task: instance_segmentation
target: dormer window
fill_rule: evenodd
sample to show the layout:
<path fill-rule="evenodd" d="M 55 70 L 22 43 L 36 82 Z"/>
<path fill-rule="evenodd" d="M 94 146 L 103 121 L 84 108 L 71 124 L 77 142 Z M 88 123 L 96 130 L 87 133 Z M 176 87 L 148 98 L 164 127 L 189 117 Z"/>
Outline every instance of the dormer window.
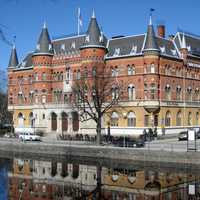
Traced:
<path fill-rule="evenodd" d="M 52 44 L 49 44 L 49 50 L 53 49 L 52 48 Z"/>
<path fill-rule="evenodd" d="M 85 42 L 89 42 L 90 40 L 89 35 L 87 35 L 85 39 Z"/>
<path fill-rule="evenodd" d="M 130 54 L 136 54 L 137 52 L 137 46 L 133 45 L 131 50 Z"/>
<path fill-rule="evenodd" d="M 26 61 L 23 61 L 21 65 L 23 67 L 25 67 L 26 63 Z"/>
<path fill-rule="evenodd" d="M 99 42 L 103 42 L 103 33 L 101 31 L 101 35 L 99 37 Z"/>
<path fill-rule="evenodd" d="M 39 50 L 40 50 L 40 44 L 37 44 L 36 49 Z"/>
<path fill-rule="evenodd" d="M 71 48 L 74 49 L 75 49 L 76 45 L 74 41 L 71 43 Z"/>
<path fill-rule="evenodd" d="M 175 49 L 171 49 L 172 55 L 176 56 L 174 55 L 176 55 L 176 50 Z"/>
<path fill-rule="evenodd" d="M 161 47 L 160 48 L 161 53 L 166 53 L 166 51 L 165 46 Z"/>
<path fill-rule="evenodd" d="M 120 53 L 120 48 L 115 48 L 115 50 L 113 56 L 118 56 Z"/>
<path fill-rule="evenodd" d="M 187 50 L 190 51 L 191 51 L 191 46 L 189 46 L 191 45 L 187 46 Z"/>
<path fill-rule="evenodd" d="M 65 44 L 62 44 L 61 46 L 61 50 L 65 51 Z"/>

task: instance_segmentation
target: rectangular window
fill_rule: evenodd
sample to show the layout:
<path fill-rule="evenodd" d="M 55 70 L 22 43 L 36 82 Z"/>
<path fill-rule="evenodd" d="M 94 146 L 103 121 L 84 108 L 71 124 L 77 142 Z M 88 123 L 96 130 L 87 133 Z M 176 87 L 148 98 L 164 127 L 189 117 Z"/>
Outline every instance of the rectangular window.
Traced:
<path fill-rule="evenodd" d="M 149 126 L 149 115 L 145 115 L 144 118 L 144 126 L 147 127 Z"/>

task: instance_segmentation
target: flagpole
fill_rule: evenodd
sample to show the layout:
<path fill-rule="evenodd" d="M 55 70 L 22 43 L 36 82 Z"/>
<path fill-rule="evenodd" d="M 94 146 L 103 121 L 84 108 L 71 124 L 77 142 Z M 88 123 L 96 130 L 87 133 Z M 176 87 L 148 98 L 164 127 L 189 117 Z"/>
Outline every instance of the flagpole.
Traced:
<path fill-rule="evenodd" d="M 79 20 L 80 14 L 80 6 L 78 9 L 78 36 L 80 33 L 80 21 L 79 23 L 80 18 Z"/>

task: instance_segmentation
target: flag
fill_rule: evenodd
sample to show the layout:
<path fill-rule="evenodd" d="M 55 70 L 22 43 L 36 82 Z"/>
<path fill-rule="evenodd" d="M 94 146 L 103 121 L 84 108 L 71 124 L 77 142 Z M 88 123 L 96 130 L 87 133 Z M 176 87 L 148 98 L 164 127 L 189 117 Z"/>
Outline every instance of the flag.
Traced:
<path fill-rule="evenodd" d="M 156 10 L 154 8 L 150 8 L 150 12 L 152 12 Z"/>
<path fill-rule="evenodd" d="M 80 10 L 80 8 L 78 8 L 78 21 L 80 26 L 83 26 L 82 18 Z"/>

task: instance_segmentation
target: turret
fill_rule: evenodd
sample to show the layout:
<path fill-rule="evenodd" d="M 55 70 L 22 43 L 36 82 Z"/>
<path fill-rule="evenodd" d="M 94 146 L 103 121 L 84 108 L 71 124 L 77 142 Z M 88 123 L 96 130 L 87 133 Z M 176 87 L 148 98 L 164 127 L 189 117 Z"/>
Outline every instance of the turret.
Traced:
<path fill-rule="evenodd" d="M 92 17 L 91 17 L 88 29 L 86 34 L 85 41 L 82 47 L 81 48 L 81 49 L 90 48 L 99 48 L 106 49 L 106 43 L 105 39 L 106 40 L 104 36 L 102 31 L 100 29 L 95 16 L 95 12 L 93 11 Z"/>
<path fill-rule="evenodd" d="M 148 25 L 145 41 L 144 47 L 143 51 L 144 55 L 158 55 L 160 52 L 160 50 L 157 44 L 156 38 L 153 25 L 152 22 L 152 15 L 150 14 L 149 24 Z"/>
<path fill-rule="evenodd" d="M 8 65 L 8 69 L 11 69 L 16 67 L 19 63 L 18 64 L 18 59 L 15 45 L 14 44 L 11 52 L 9 63 Z"/>
<path fill-rule="evenodd" d="M 33 64 L 36 65 L 47 64 L 51 64 L 53 53 L 53 47 L 51 41 L 46 24 L 45 22 L 41 32 L 36 48 L 35 52 L 33 54 L 33 58 L 32 56 L 33 62 Z"/>

